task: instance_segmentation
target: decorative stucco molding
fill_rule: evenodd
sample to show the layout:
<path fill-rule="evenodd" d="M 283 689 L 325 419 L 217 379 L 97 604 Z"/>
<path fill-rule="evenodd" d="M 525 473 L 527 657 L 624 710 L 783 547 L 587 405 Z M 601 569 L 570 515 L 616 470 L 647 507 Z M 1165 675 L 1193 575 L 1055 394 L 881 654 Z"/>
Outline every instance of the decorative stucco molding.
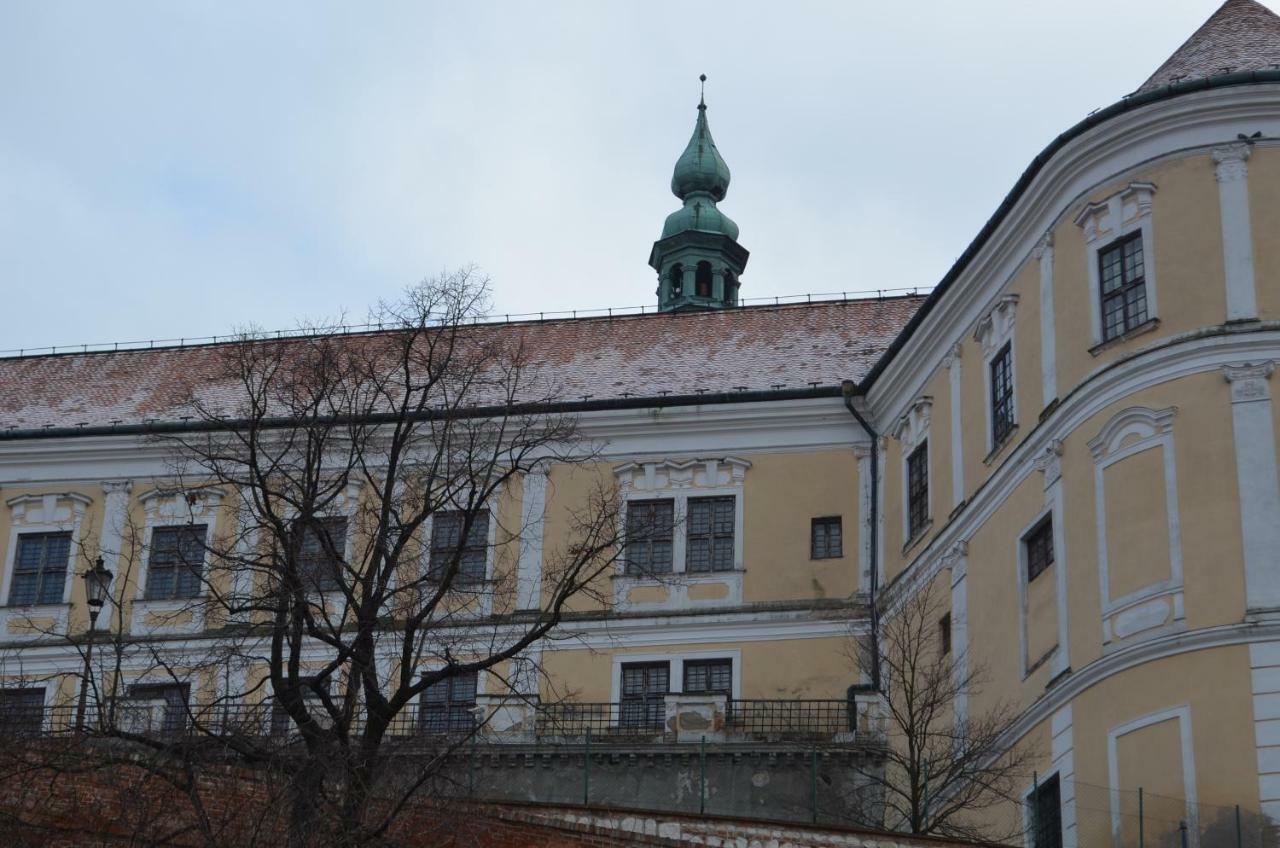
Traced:
<path fill-rule="evenodd" d="M 1213 148 L 1212 154 L 1215 165 L 1215 174 L 1218 182 L 1223 183 L 1239 181 L 1247 178 L 1247 162 L 1251 153 L 1250 146 L 1242 141 Z"/>
<path fill-rule="evenodd" d="M 1157 189 L 1155 184 L 1148 182 L 1132 182 L 1124 189 L 1102 200 L 1086 204 L 1076 216 L 1073 223 L 1081 227 L 1088 242 L 1107 241 L 1123 235 L 1126 225 L 1150 215 L 1154 195 Z"/>
<path fill-rule="evenodd" d="M 982 345 L 984 356 L 989 356 L 998 351 L 1011 336 L 1014 329 L 1015 309 L 1019 296 L 1013 293 L 1001 295 L 989 312 L 977 323 L 973 336 L 974 340 Z"/>
<path fill-rule="evenodd" d="M 919 396 L 910 406 L 906 412 L 896 423 L 891 432 L 891 436 L 903 443 L 906 448 L 910 449 L 916 446 L 927 437 L 931 422 L 931 416 L 933 401 L 932 396 Z"/>
<path fill-rule="evenodd" d="M 1087 443 L 1094 460 L 1102 460 L 1118 450 L 1126 437 L 1133 436 L 1143 439 L 1169 433 L 1172 428 L 1172 422 L 1177 412 L 1177 407 L 1169 407 L 1159 411 L 1137 406 L 1124 409 L 1111 418 L 1102 428 L 1096 436 Z"/>
<path fill-rule="evenodd" d="M 1044 476 L 1044 486 L 1046 490 L 1061 478 L 1061 461 L 1063 450 L 1063 442 L 1059 439 L 1051 439 L 1047 445 L 1034 457 L 1033 462 L 1035 469 L 1041 471 Z"/>
<path fill-rule="evenodd" d="M 653 462 L 627 462 L 614 468 L 615 479 L 624 492 L 735 486 L 740 487 L 751 464 L 748 460 L 728 456 L 721 458 L 681 460 L 665 460 Z"/>
<path fill-rule="evenodd" d="M 1231 387 L 1231 398 L 1233 403 L 1270 400 L 1269 378 L 1273 372 L 1275 365 L 1272 360 L 1259 363 L 1249 363 L 1224 365 L 1222 369 L 1224 377 Z"/>

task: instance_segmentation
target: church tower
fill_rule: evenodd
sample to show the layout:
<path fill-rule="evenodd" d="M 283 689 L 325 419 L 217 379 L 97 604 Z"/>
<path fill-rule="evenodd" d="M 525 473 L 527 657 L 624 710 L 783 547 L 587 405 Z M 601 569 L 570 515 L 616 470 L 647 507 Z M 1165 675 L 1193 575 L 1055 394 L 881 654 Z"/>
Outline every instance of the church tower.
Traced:
<path fill-rule="evenodd" d="M 710 133 L 704 95 L 700 100 L 694 132 L 685 150 L 675 165 L 671 185 L 672 192 L 683 202 L 683 207 L 667 217 L 660 238 L 652 247 L 649 263 L 659 274 L 659 311 L 680 311 L 718 309 L 737 305 L 740 276 L 746 265 L 750 253 L 737 242 L 738 226 L 715 205 L 726 196 L 730 178 L 729 169 L 718 151 Z M 706 75 L 699 77 L 704 84 Z"/>

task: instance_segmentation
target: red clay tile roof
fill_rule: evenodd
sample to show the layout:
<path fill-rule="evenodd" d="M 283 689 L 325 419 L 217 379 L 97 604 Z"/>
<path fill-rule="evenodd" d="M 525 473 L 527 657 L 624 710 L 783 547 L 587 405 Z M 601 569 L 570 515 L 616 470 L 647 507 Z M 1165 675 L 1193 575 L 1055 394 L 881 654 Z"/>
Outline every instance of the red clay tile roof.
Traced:
<path fill-rule="evenodd" d="M 1280 17 L 1255 0 L 1228 0 L 1138 89 L 1138 94 L 1176 82 L 1218 74 L 1275 68 L 1280 65 Z"/>
<path fill-rule="evenodd" d="M 487 325 L 493 332 L 519 334 L 543 386 L 552 386 L 563 401 L 730 391 L 738 389 L 806 388 L 812 383 L 835 386 L 843 379 L 860 380 L 923 301 L 923 297 L 904 297 L 745 308 L 715 312 L 595 318 Z M 219 344 L 176 348 L 0 359 L 0 431 L 171 421 L 187 413 L 182 404 L 192 387 L 205 402 L 231 412 L 235 391 L 224 382 Z"/>

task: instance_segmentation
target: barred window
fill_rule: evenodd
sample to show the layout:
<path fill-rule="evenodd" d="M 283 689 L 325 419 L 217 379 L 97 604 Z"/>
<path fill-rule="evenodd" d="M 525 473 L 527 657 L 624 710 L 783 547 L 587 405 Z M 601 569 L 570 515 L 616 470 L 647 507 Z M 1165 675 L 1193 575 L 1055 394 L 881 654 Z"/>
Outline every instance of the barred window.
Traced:
<path fill-rule="evenodd" d="M 733 570 L 734 563 L 735 498 L 731 496 L 692 498 L 688 500 L 688 516 L 686 562 L 686 572 L 701 573 Z"/>
<path fill-rule="evenodd" d="M 181 734 L 187 729 L 190 685 L 186 683 L 157 683 L 155 684 L 136 684 L 129 687 L 128 692 L 129 698 L 137 700 L 157 700 L 165 702 L 163 721 L 159 731 L 165 734 Z"/>
<path fill-rule="evenodd" d="M 327 721 L 327 713 L 323 705 L 322 695 L 328 695 L 330 691 L 329 679 L 327 678 L 322 682 L 318 678 L 309 676 L 298 679 L 304 705 L 312 718 L 323 723 Z M 278 736 L 288 735 L 293 729 L 293 720 L 281 702 L 278 695 L 273 698 L 271 714 L 271 734 Z"/>
<path fill-rule="evenodd" d="M 12 586 L 8 605 L 15 606 L 35 604 L 55 604 L 62 603 L 66 579 L 66 573 L 71 550 L 71 533 L 67 532 L 52 533 L 32 533 L 19 535 Z"/>
<path fill-rule="evenodd" d="M 1062 848 L 1061 799 L 1059 778 L 1057 774 L 1038 784 L 1027 801 L 1031 820 L 1031 848 Z"/>
<path fill-rule="evenodd" d="M 419 722 L 422 731 L 428 733 L 469 733 L 476 725 L 475 711 L 478 679 L 478 672 L 469 672 L 446 678 L 429 685 L 422 695 Z"/>
<path fill-rule="evenodd" d="M 929 519 L 928 462 L 928 444 L 926 440 L 913 450 L 907 460 L 908 537 L 913 540 L 923 530 Z"/>
<path fill-rule="evenodd" d="M 1002 444 L 1012 431 L 1015 424 L 1014 415 L 1014 392 L 1012 372 L 1012 350 L 1011 343 L 1007 343 L 990 362 L 990 375 L 992 444 L 993 448 Z"/>
<path fill-rule="evenodd" d="M 660 727 L 665 717 L 665 696 L 669 689 L 669 663 L 637 663 L 623 664 L 621 668 L 621 685 L 620 724 L 625 727 Z"/>
<path fill-rule="evenodd" d="M 1027 578 L 1028 584 L 1054 563 L 1053 529 L 1051 516 L 1048 516 L 1024 537 L 1025 554 L 1027 567 Z"/>
<path fill-rule="evenodd" d="M 940 653 L 944 656 L 951 654 L 952 644 L 952 620 L 951 613 L 947 612 L 940 620 L 938 625 L 939 635 Z"/>
<path fill-rule="evenodd" d="M 1148 318 L 1143 247 L 1141 230 L 1115 241 L 1098 253 L 1101 304 L 1102 338 L 1104 342 L 1116 338 L 1146 322 Z"/>
<path fill-rule="evenodd" d="M 0 737 L 13 736 L 38 735 L 43 727 L 45 692 L 44 687 L 13 687 L 0 689 Z"/>
<path fill-rule="evenodd" d="M 627 540 L 626 565 L 627 572 L 633 575 L 662 574 L 671 573 L 673 564 L 673 545 L 674 501 L 669 499 L 657 500 L 629 500 L 626 505 Z"/>
<path fill-rule="evenodd" d="M 152 531 L 150 551 L 147 567 L 146 596 L 147 600 L 189 598 L 198 596 L 201 592 L 202 567 L 205 553 L 206 525 L 159 527 Z"/>
<path fill-rule="evenodd" d="M 811 559 L 839 558 L 843 556 L 842 549 L 842 518 L 838 516 L 813 518 L 811 524 Z"/>
<path fill-rule="evenodd" d="M 728 697 L 732 695 L 732 659 L 712 659 L 685 661 L 683 665 L 684 671 L 683 692 L 693 694 L 723 694 Z"/>
<path fill-rule="evenodd" d="M 306 586 L 321 591 L 335 590 L 342 585 L 341 574 L 347 534 L 347 518 L 343 516 L 316 519 L 299 529 L 302 535 L 297 565 L 300 577 Z"/>
<path fill-rule="evenodd" d="M 480 510 L 474 515 L 464 543 L 462 537 L 466 516 L 464 511 L 449 511 L 436 513 L 432 517 L 431 546 L 428 578 L 434 581 L 442 580 L 454 557 L 458 556 L 458 567 L 454 582 L 458 585 L 479 583 L 485 580 L 488 544 L 489 514 L 487 510 Z"/>

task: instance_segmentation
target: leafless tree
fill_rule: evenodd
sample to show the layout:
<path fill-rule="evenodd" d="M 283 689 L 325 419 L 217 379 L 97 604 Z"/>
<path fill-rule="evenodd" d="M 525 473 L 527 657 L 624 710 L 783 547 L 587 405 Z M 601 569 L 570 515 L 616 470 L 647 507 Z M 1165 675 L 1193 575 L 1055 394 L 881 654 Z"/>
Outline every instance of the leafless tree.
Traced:
<path fill-rule="evenodd" d="M 1001 841 L 1021 832 L 1015 816 L 993 817 L 990 812 L 1015 798 L 1017 785 L 1029 774 L 1024 753 L 1008 748 L 1016 712 L 1009 703 L 994 703 L 976 714 L 961 705 L 980 699 L 987 676 L 985 667 L 958 646 L 951 645 L 949 607 L 935 598 L 933 589 L 927 585 L 886 612 L 880 623 L 878 640 L 856 640 L 854 650 L 862 668 L 870 668 L 878 648 L 885 743 L 883 769 L 868 769 L 866 776 L 881 792 L 886 826 L 906 832 L 963 839 Z"/>
<path fill-rule="evenodd" d="M 516 692 L 532 693 L 525 656 L 562 633 L 569 604 L 585 596 L 607 604 L 604 575 L 623 550 L 616 492 L 589 467 L 597 452 L 571 415 L 559 412 L 557 386 L 527 354 L 519 326 L 485 325 L 488 283 L 466 270 L 434 277 L 373 311 L 374 331 L 354 333 L 330 325 L 282 338 L 250 331 L 210 351 L 213 365 L 192 371 L 183 401 L 186 423 L 151 428 L 172 464 L 158 485 L 225 530 L 197 538 L 198 556 L 178 551 L 177 574 L 195 564 L 200 592 L 176 593 L 167 621 L 194 623 L 192 638 L 153 638 L 121 612 L 110 684 L 94 692 L 100 716 L 129 691 L 121 682 L 137 664 L 191 686 L 181 739 L 134 732 L 117 720 L 99 724 L 113 736 L 145 746 L 157 755 L 147 766 L 191 798 L 190 829 L 209 845 L 225 831 L 200 806 L 201 767 L 247 767 L 269 774 L 266 807 L 283 798 L 290 845 L 385 843 L 406 807 L 439 785 L 448 755 L 475 728 L 455 712 L 427 713 L 423 698 L 449 682 L 487 673 L 508 681 Z M 558 474 L 581 473 L 588 495 L 560 513 L 563 530 L 545 544 L 534 584 L 518 575 L 517 561 L 529 534 L 513 498 L 526 479 L 555 467 Z M 422 729 L 448 732 L 423 745 Z M 212 691 L 212 702 L 198 703 L 198 692 Z"/>

